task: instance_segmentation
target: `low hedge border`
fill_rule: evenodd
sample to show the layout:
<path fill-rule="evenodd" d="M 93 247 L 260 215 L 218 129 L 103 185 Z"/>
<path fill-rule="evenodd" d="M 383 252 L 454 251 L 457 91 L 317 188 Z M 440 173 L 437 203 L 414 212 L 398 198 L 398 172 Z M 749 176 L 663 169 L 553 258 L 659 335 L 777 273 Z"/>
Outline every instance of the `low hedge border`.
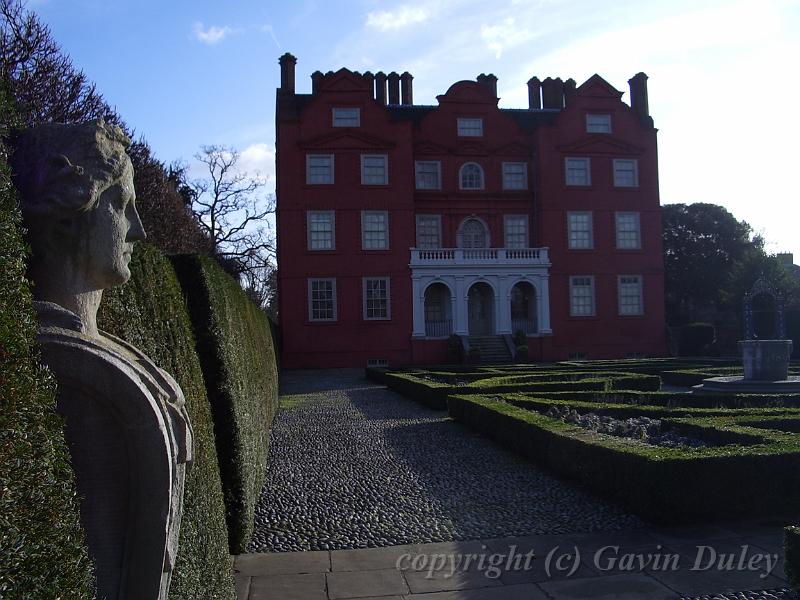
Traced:
<path fill-rule="evenodd" d="M 730 408 L 800 408 L 800 394 L 741 394 L 687 393 L 663 391 L 654 392 L 646 391 L 618 390 L 608 392 L 586 391 L 553 392 L 543 391 L 535 392 L 536 398 L 548 398 L 556 400 L 570 400 L 586 402 L 607 402 L 619 404 L 626 404 L 691 408 Z"/>
<path fill-rule="evenodd" d="M 594 433 L 572 425 L 492 399 L 454 395 L 447 399 L 450 416 L 469 427 L 487 435 L 502 445 L 562 475 L 579 481 L 596 492 L 655 522 L 676 523 L 767 513 L 793 511 L 800 500 L 800 481 L 785 474 L 795 472 L 800 464 L 800 440 L 793 434 L 747 427 L 747 416 L 669 420 L 677 426 L 697 431 L 706 430 L 705 435 L 742 434 L 757 443 L 747 446 L 737 445 L 684 449 L 654 447 Z"/>
<path fill-rule="evenodd" d="M 704 368 L 670 370 L 662 372 L 662 377 L 665 384 L 684 387 L 690 387 L 701 384 L 706 378 L 725 376 L 742 376 L 744 372 L 740 364 L 739 366 Z M 794 376 L 800 375 L 800 369 L 796 366 L 790 366 L 789 375 Z"/>
<path fill-rule="evenodd" d="M 784 543 L 785 571 L 789 584 L 795 591 L 800 590 L 800 526 L 789 526 L 784 528 Z"/>
<path fill-rule="evenodd" d="M 582 391 L 602 391 L 625 390 L 656 391 L 660 390 L 661 378 L 657 375 L 634 374 L 623 372 L 611 372 L 560 371 L 554 372 L 532 373 L 482 379 L 470 384 L 470 387 L 483 391 L 501 392 L 518 390 L 545 391 L 577 390 Z"/>
<path fill-rule="evenodd" d="M 253 534 L 255 507 L 265 482 L 270 428 L 278 405 L 278 379 L 271 327 L 266 313 L 254 304 L 236 281 L 208 257 L 192 256 L 171 257 L 186 298 L 195 334 L 197 352 L 205 375 L 205 383 L 213 417 L 217 452 L 225 502 L 230 550 L 231 554 L 244 553 Z"/>

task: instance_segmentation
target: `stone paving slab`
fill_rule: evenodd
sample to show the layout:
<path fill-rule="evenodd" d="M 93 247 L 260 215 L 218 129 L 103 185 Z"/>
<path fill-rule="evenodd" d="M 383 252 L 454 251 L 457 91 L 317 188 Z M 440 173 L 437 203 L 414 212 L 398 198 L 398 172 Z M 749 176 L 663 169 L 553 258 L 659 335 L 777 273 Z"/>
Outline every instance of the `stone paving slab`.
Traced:
<path fill-rule="evenodd" d="M 327 573 L 328 595 L 329 600 L 337 600 L 375 596 L 401 595 L 409 593 L 409 587 L 401 572 L 396 569 L 342 572 Z"/>

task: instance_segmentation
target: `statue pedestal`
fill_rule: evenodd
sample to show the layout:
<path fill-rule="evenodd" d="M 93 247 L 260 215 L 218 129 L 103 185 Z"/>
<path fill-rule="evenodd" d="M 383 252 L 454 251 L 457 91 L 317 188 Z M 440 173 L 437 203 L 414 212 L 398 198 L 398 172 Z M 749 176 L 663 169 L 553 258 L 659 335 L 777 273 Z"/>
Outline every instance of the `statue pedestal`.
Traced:
<path fill-rule="evenodd" d="M 786 380 L 788 375 L 788 367 L 793 345 L 792 340 L 744 340 L 738 342 L 742 357 L 744 372 L 744 379 L 748 381 L 777 381 Z"/>

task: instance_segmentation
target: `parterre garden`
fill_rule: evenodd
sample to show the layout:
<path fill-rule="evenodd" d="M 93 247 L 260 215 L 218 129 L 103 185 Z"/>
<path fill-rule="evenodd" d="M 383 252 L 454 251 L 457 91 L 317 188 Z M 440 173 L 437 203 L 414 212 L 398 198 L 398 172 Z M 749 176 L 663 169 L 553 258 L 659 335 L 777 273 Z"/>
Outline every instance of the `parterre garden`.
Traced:
<path fill-rule="evenodd" d="M 723 394 L 692 392 L 690 387 L 708 377 L 741 373 L 734 361 L 667 359 L 646 359 L 507 366 L 412 368 L 402 370 L 368 369 L 366 376 L 435 409 L 447 410 L 453 419 L 562 476 L 575 479 L 593 491 L 652 521 L 667 524 L 796 512 L 800 498 L 800 394 Z"/>

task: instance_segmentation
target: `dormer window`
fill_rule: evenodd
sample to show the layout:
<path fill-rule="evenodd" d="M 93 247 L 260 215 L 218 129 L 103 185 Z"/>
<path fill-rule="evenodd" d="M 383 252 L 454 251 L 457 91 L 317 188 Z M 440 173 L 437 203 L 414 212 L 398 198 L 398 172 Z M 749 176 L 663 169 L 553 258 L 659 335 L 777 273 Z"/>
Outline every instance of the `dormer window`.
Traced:
<path fill-rule="evenodd" d="M 586 131 L 589 133 L 611 133 L 611 114 L 586 114 Z"/>
<path fill-rule="evenodd" d="M 459 177 L 460 189 L 467 190 L 480 190 L 484 188 L 484 178 L 483 169 L 476 163 L 471 162 L 463 164 L 459 172 Z"/>
<path fill-rule="evenodd" d="M 463 137 L 482 137 L 483 135 L 482 118 L 458 118 L 457 121 L 458 136 Z"/>
<path fill-rule="evenodd" d="M 336 107 L 332 109 L 332 123 L 334 127 L 360 127 L 360 108 L 356 107 Z"/>

